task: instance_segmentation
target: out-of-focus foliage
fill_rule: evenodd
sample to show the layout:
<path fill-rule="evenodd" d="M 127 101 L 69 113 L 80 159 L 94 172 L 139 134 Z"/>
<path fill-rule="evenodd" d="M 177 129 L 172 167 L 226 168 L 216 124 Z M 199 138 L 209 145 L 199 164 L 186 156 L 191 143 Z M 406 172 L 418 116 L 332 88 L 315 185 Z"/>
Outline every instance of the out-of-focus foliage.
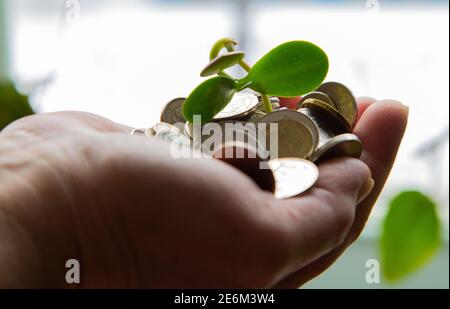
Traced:
<path fill-rule="evenodd" d="M 4 128 L 10 123 L 20 118 L 34 113 L 29 103 L 28 97 L 18 93 L 13 83 L 11 82 L 0 82 L 0 131 Z"/>
<path fill-rule="evenodd" d="M 430 198 L 419 192 L 415 191 L 406 191 L 399 194 L 391 201 L 387 215 L 384 221 L 380 243 L 382 266 L 384 277 L 391 282 L 395 282 L 416 271 L 425 265 L 438 251 L 442 243 L 441 235 L 440 222 L 436 209 L 436 205 Z"/>

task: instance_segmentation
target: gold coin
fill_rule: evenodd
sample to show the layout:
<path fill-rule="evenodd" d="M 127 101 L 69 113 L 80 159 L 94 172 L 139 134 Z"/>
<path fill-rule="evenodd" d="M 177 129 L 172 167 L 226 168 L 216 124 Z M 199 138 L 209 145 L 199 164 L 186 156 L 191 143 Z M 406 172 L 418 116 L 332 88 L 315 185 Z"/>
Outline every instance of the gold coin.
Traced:
<path fill-rule="evenodd" d="M 329 96 L 321 92 L 316 91 L 307 94 L 303 96 L 302 97 L 297 106 L 297 109 L 300 108 L 304 101 L 308 99 L 316 99 L 328 104 L 335 108 L 336 108 L 336 104 L 333 102 Z"/>
<path fill-rule="evenodd" d="M 334 114 L 329 112 L 328 110 L 316 105 L 310 105 L 312 106 L 300 108 L 298 111 L 308 116 L 316 125 L 318 129 L 319 135 L 319 140 L 317 148 L 324 146 L 328 141 L 337 135 L 341 134 L 348 133 L 346 122 L 340 121 L 336 118 Z"/>
<path fill-rule="evenodd" d="M 153 127 L 149 127 L 151 128 L 147 128 L 145 131 L 145 135 L 148 137 L 154 137 L 156 134 L 155 129 L 154 131 Z"/>
<path fill-rule="evenodd" d="M 331 122 L 327 125 L 333 125 L 336 127 L 345 128 L 345 132 L 340 133 L 347 133 L 351 132 L 351 128 L 343 115 L 337 110 L 333 107 L 326 103 L 317 99 L 310 98 L 306 100 L 302 103 L 301 108 L 309 108 L 313 110 L 319 111 L 326 116 L 327 122 Z"/>
<path fill-rule="evenodd" d="M 327 160 L 339 157 L 347 157 L 360 158 L 363 150 L 362 143 L 359 138 L 355 135 L 350 133 L 346 133 L 337 136 L 329 140 L 326 144 L 319 148 L 310 156 L 310 160 L 317 163 Z"/>
<path fill-rule="evenodd" d="M 161 121 L 169 124 L 174 125 L 177 123 L 185 123 L 186 121 L 183 115 L 182 107 L 186 99 L 184 98 L 175 98 L 166 104 L 162 112 L 160 117 Z"/>
<path fill-rule="evenodd" d="M 319 175 L 319 171 L 316 165 L 308 160 L 295 158 L 286 158 L 282 159 L 274 159 L 269 161 L 268 164 L 273 173 L 275 180 L 275 197 L 279 199 L 285 199 L 297 196 L 303 193 L 312 187 L 317 182 Z"/>
<path fill-rule="evenodd" d="M 292 157 L 299 158 L 307 158 L 314 150 L 318 143 L 319 136 L 318 129 L 312 120 L 307 116 L 297 111 L 285 109 L 277 111 L 267 114 L 257 121 L 258 124 L 264 123 L 267 124 L 266 129 L 266 149 L 273 153 L 275 149 L 271 149 L 271 140 L 270 124 L 278 124 L 278 132 L 276 132 L 278 139 L 278 152 L 278 158 Z"/>
<path fill-rule="evenodd" d="M 337 109 L 344 117 L 351 128 L 353 128 L 355 124 L 357 115 L 357 107 L 356 100 L 351 91 L 347 87 L 342 84 L 335 82 L 328 82 L 321 85 L 316 91 L 322 92 L 328 95 L 335 104 Z"/>

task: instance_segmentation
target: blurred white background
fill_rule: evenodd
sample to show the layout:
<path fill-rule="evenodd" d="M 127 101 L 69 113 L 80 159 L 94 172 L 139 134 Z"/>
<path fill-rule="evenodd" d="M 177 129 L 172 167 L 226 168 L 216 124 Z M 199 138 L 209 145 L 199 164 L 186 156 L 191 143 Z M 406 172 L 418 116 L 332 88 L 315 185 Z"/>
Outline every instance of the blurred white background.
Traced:
<path fill-rule="evenodd" d="M 166 102 L 175 97 L 186 96 L 201 81 L 199 73 L 208 61 L 209 48 L 220 37 L 234 37 L 241 40 L 249 61 L 253 62 L 279 43 L 290 40 L 309 40 L 322 47 L 330 57 L 330 70 L 327 80 L 336 80 L 349 86 L 357 96 L 371 96 L 378 99 L 390 98 L 401 101 L 410 107 L 410 124 L 393 173 L 372 217 L 362 240 L 331 271 L 312 283 L 311 287 L 332 287 L 338 280 L 342 286 L 369 288 L 363 278 L 365 260 L 358 261 L 358 252 L 375 255 L 372 242 L 378 233 L 380 220 L 389 199 L 400 190 L 416 188 L 428 193 L 437 201 L 448 234 L 449 176 L 448 116 L 449 112 L 449 20 L 448 3 L 444 1 L 409 2 L 377 1 L 173 1 L 49 0 L 7 0 L 7 10 L 12 32 L 11 48 L 13 77 L 25 87 L 27 82 L 50 77 L 51 82 L 34 97 L 33 104 L 38 111 L 81 110 L 92 112 L 135 127 L 147 127 L 158 121 L 161 109 Z M 399 287 L 432 285 L 448 288 L 448 245 L 443 254 L 427 269 Z M 445 278 L 425 279 L 442 273 L 442 266 L 447 274 Z M 359 262 L 361 268 L 351 275 L 351 266 Z"/>

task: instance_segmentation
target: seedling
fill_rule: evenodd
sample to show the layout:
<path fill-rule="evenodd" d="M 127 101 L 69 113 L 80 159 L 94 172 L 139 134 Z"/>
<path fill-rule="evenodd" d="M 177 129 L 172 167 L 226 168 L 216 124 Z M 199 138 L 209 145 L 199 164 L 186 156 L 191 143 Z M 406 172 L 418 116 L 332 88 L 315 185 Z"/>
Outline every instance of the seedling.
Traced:
<path fill-rule="evenodd" d="M 296 97 L 315 90 L 323 81 L 327 75 L 329 64 L 327 56 L 321 48 L 307 41 L 292 41 L 279 45 L 264 56 L 252 67 L 244 61 L 245 53 L 235 50 L 238 42 L 225 38 L 218 41 L 213 45 L 210 54 L 210 62 L 201 73 L 202 77 L 217 75 L 200 84 L 188 97 L 183 106 L 183 112 L 185 119 L 192 123 L 194 115 L 200 115 L 203 123 L 209 122 L 218 113 L 231 101 L 235 93 L 249 88 L 261 94 L 266 113 L 273 112 L 269 96 L 290 97 Z M 225 70 L 238 64 L 247 72 L 246 76 L 240 79 L 230 76 Z M 225 48 L 226 52 L 221 54 Z"/>

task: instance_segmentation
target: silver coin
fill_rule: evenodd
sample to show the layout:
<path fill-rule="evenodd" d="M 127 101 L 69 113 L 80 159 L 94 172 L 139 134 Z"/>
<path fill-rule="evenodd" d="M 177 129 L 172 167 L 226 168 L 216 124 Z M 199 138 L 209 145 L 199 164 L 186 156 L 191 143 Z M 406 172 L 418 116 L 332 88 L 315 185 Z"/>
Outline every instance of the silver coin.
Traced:
<path fill-rule="evenodd" d="M 144 136 L 146 135 L 145 132 L 146 129 L 142 129 L 142 128 L 140 129 L 134 129 L 130 132 L 130 136 Z"/>
<path fill-rule="evenodd" d="M 188 137 L 192 139 L 193 137 L 193 127 L 192 123 L 188 122 L 187 121 L 184 127 L 183 133 Z"/>
<path fill-rule="evenodd" d="M 269 96 L 269 99 L 273 106 L 276 105 L 280 106 L 280 101 L 279 97 L 275 97 L 271 96 L 270 98 Z M 263 102 L 262 97 L 263 96 L 259 95 L 257 96 L 259 100 L 261 105 L 263 105 Z"/>
<path fill-rule="evenodd" d="M 353 128 L 356 122 L 357 112 L 357 105 L 356 100 L 352 93 L 345 85 L 335 82 L 328 82 L 321 85 L 317 90 L 318 91 L 327 94 L 335 104 L 336 108 L 344 117 L 351 128 Z"/>
<path fill-rule="evenodd" d="M 170 131 L 176 133 L 181 133 L 179 129 L 175 126 L 168 123 L 162 122 L 158 123 L 156 123 L 152 128 L 152 129 L 154 133 L 153 135 L 157 134 L 160 132 L 166 131 Z"/>
<path fill-rule="evenodd" d="M 188 122 L 186 122 L 183 129 L 183 134 L 188 137 L 192 140 L 194 139 L 194 127 L 192 123 Z M 203 125 L 199 125 L 198 129 L 199 131 L 195 133 L 201 138 L 202 129 Z"/>
<path fill-rule="evenodd" d="M 261 94 L 249 88 L 247 88 L 243 90 L 240 92 L 245 93 L 249 93 L 254 95 L 258 97 L 259 100 L 261 98 Z"/>
<path fill-rule="evenodd" d="M 174 125 L 174 124 L 179 123 L 185 123 L 186 121 L 183 115 L 183 112 L 182 107 L 186 99 L 184 98 L 176 98 L 167 103 L 163 109 L 162 113 L 161 114 L 161 122 L 163 122 Z"/>
<path fill-rule="evenodd" d="M 355 135 L 350 133 L 346 133 L 336 136 L 329 140 L 326 144 L 319 148 L 310 156 L 310 160 L 314 162 L 322 162 L 326 160 L 335 158 L 340 157 L 347 157 L 360 158 L 362 153 L 363 148 L 362 143 L 359 138 Z"/>
<path fill-rule="evenodd" d="M 184 130 L 185 135 L 189 137 L 193 142 L 193 146 L 197 149 L 201 148 L 203 153 L 208 154 L 213 154 L 216 148 L 226 143 L 235 142 L 255 148 L 259 150 L 259 154 L 266 154 L 265 150 L 262 146 L 258 144 L 258 135 L 264 133 L 258 130 L 258 126 L 254 123 L 235 120 L 226 120 L 217 122 L 207 123 L 198 128 L 198 131 L 194 132 L 194 127 L 190 122 L 186 123 Z"/>
<path fill-rule="evenodd" d="M 270 97 L 270 100 L 272 107 L 273 110 L 277 110 L 280 109 L 280 102 L 279 98 L 275 97 Z M 266 112 L 265 109 L 264 104 L 262 100 L 263 99 L 258 99 L 260 100 L 258 104 L 257 110 L 264 112 Z"/>
<path fill-rule="evenodd" d="M 256 123 L 263 117 L 268 114 L 258 109 L 248 117 L 248 118 L 244 120 L 248 122 Z"/>
<path fill-rule="evenodd" d="M 312 120 L 307 116 L 297 111 L 285 109 L 277 111 L 267 114 L 257 121 L 261 123 L 269 124 L 274 123 L 278 124 L 278 157 L 281 158 L 289 157 L 302 158 L 306 158 L 311 155 L 314 150 L 317 146 L 319 139 L 319 134 L 318 129 Z M 274 156 L 273 149 L 270 149 L 270 125 L 266 125 L 266 149 L 269 149 Z"/>
<path fill-rule="evenodd" d="M 262 99 L 262 95 L 259 93 L 249 88 L 246 89 L 241 92 L 244 93 L 248 93 L 257 96 L 257 97 L 259 101 L 257 109 L 262 111 L 265 112 L 264 108 L 264 104 Z M 279 97 L 271 96 L 269 98 L 272 105 L 273 110 L 280 108 L 280 101 Z"/>
<path fill-rule="evenodd" d="M 253 112 L 257 108 L 259 101 L 256 95 L 246 92 L 240 92 L 236 93 L 230 103 L 221 111 L 214 117 L 214 121 L 218 121 L 230 119 L 236 119 L 243 118 L 247 116 Z"/>
<path fill-rule="evenodd" d="M 275 189 L 275 197 L 279 199 L 285 199 L 297 196 L 303 193 L 312 187 L 317 181 L 319 177 L 319 171 L 316 165 L 308 160 L 295 158 L 284 158 L 282 159 L 274 159 L 269 161 L 268 164 L 273 173 L 276 182 Z"/>
<path fill-rule="evenodd" d="M 157 133 L 156 132 L 155 138 L 162 141 L 170 143 L 174 143 L 178 145 L 188 146 L 187 147 L 191 146 L 191 140 L 180 132 L 176 132 L 172 130 L 164 130 Z"/>
<path fill-rule="evenodd" d="M 278 104 L 278 105 L 280 104 L 280 100 L 279 97 L 271 97 L 269 98 L 272 104 Z"/>

